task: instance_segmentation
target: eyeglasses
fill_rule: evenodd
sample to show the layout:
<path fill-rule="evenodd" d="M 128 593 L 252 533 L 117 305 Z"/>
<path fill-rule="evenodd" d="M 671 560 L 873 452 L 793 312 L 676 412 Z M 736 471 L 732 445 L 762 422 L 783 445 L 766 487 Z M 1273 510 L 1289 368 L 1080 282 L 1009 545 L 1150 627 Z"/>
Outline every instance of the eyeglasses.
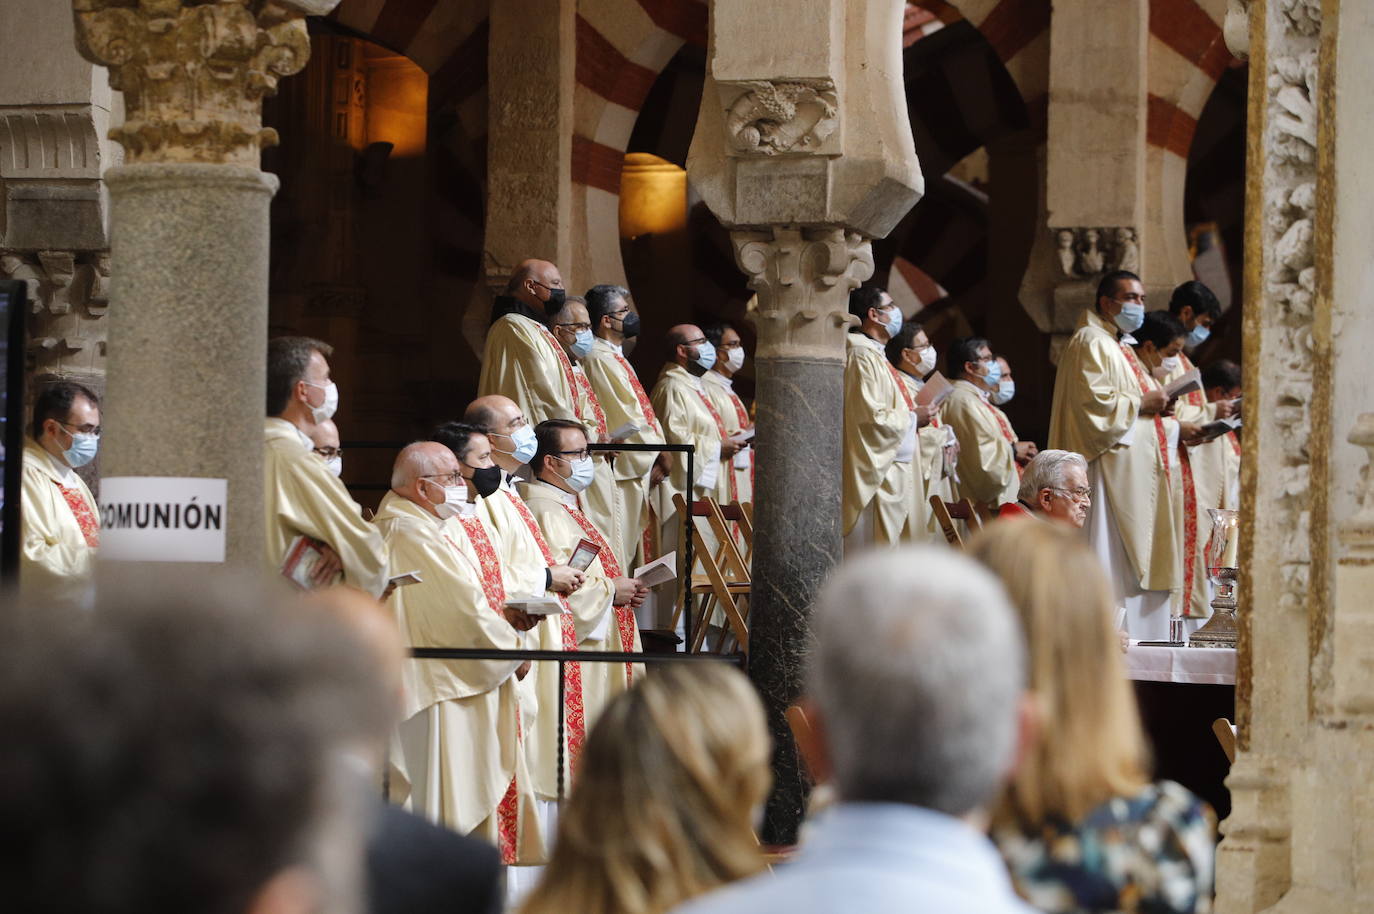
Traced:
<path fill-rule="evenodd" d="M 571 451 L 557 451 L 552 453 L 560 457 L 565 460 L 569 458 L 576 460 L 590 457 L 590 451 L 584 447 L 583 449 Z"/>
<path fill-rule="evenodd" d="M 437 480 L 447 487 L 458 486 L 456 485 L 465 484 L 462 474 L 456 470 L 448 474 L 430 475 L 426 475 L 419 477 L 422 479 L 430 479 Z"/>
<path fill-rule="evenodd" d="M 101 436 L 103 430 L 101 426 L 84 425 L 80 426 L 73 426 L 68 423 L 59 421 L 60 425 L 71 433 L 88 434 L 96 436 L 97 438 Z"/>
<path fill-rule="evenodd" d="M 588 322 L 577 322 L 575 323 L 556 323 L 552 326 L 556 328 L 569 328 L 577 332 L 591 329 L 591 324 Z"/>
<path fill-rule="evenodd" d="M 343 451 L 342 447 L 321 446 L 313 448 L 313 452 L 327 459 L 342 455 Z"/>
<path fill-rule="evenodd" d="M 1056 492 L 1069 498 L 1077 502 L 1091 502 L 1092 498 L 1091 490 L 1085 487 L 1080 487 L 1072 489 L 1068 489 L 1059 487 L 1047 487 L 1052 491 Z"/>
<path fill-rule="evenodd" d="M 706 338 L 704 336 L 694 340 L 685 341 L 679 345 L 690 347 L 698 346 L 707 342 Z"/>
<path fill-rule="evenodd" d="M 736 342 L 724 343 L 717 347 L 718 351 L 728 352 L 737 349 L 742 348 L 743 344 L 741 341 L 734 341 Z"/>
<path fill-rule="evenodd" d="M 542 287 L 550 291 L 552 291 L 555 287 L 550 286 L 538 281 L 531 278 L 530 281 L 534 284 Z M 556 288 L 562 288 L 561 284 Z"/>

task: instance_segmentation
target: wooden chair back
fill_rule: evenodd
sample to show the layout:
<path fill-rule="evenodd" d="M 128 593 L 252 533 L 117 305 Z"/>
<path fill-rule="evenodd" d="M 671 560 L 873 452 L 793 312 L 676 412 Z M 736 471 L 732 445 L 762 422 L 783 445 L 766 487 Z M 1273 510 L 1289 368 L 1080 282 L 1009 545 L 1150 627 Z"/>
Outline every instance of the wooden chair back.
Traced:
<path fill-rule="evenodd" d="M 948 542 L 956 548 L 963 549 L 963 539 L 954 521 L 962 521 L 969 535 L 982 529 L 982 520 L 970 500 L 966 498 L 955 502 L 947 502 L 937 495 L 932 495 L 929 500 L 933 513 Z"/>
<path fill-rule="evenodd" d="M 674 495 L 675 506 L 684 523 L 683 540 L 688 536 L 692 538 L 694 558 L 692 568 L 683 572 L 691 574 L 691 592 L 704 598 L 695 602 L 692 618 L 692 643 L 686 646 L 689 651 L 698 652 L 705 650 L 709 623 L 716 609 L 720 610 L 726 622 L 729 638 L 722 636 L 716 644 L 716 651 L 723 652 L 733 643 L 743 654 L 748 652 L 747 608 L 751 583 L 733 542 L 728 534 L 721 536 L 725 524 L 718 505 L 709 501 L 695 503 L 690 509 L 682 496 Z M 714 551 L 696 521 L 696 517 L 705 517 L 717 541 Z M 674 615 L 673 626 L 675 630 L 683 610 L 680 604 Z M 724 569 L 728 564 L 734 577 Z"/>
<path fill-rule="evenodd" d="M 1227 718 L 1217 718 L 1212 725 L 1212 729 L 1226 756 L 1229 763 L 1234 764 L 1236 749 L 1236 734 L 1235 727 Z"/>

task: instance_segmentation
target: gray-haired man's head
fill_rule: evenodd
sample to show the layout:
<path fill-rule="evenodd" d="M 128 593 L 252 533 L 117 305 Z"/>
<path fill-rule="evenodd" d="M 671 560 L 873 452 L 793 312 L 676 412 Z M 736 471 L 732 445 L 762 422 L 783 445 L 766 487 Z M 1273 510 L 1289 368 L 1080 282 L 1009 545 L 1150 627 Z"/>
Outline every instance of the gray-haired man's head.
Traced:
<path fill-rule="evenodd" d="M 1018 500 L 1035 512 L 1080 528 L 1084 525 L 1091 502 L 1091 491 L 1088 480 L 1086 460 L 1081 454 L 1066 450 L 1050 449 L 1038 453 L 1025 468 L 1018 493 Z"/>
<path fill-rule="evenodd" d="M 869 555 L 845 564 L 824 587 L 814 611 L 813 623 L 817 644 L 809 669 L 809 690 L 821 713 L 824 747 L 839 795 L 846 801 L 907 803 L 962 817 L 990 803 L 1012 767 L 1019 731 L 1021 697 L 1026 683 L 1023 635 L 999 582 L 976 563 L 944 548 L 915 547 Z"/>

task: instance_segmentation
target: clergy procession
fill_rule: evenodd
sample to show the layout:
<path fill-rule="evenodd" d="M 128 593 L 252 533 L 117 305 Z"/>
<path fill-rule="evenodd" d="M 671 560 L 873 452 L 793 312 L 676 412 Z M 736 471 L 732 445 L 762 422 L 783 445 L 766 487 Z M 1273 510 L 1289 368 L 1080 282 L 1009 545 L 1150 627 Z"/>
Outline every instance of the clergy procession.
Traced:
<path fill-rule="evenodd" d="M 679 652 L 730 644 L 720 606 L 701 617 L 716 638 L 685 644 L 680 583 L 654 587 L 637 576 L 644 565 L 679 551 L 699 527 L 679 508 L 702 503 L 751 514 L 756 473 L 752 411 L 733 384 L 748 359 L 740 332 L 728 324 L 676 324 L 659 343 L 666 361 L 655 383 L 646 386 L 629 359 L 629 347 L 656 345 L 640 337 L 640 317 L 625 287 L 598 284 L 581 296 L 569 295 L 555 264 L 531 259 L 517 267 L 492 310 L 476 399 L 452 408 L 452 418 L 396 452 L 386 492 L 376 505 L 360 506 L 341 481 L 344 448 L 333 420 L 342 394 L 330 375 L 331 344 L 306 337 L 275 337 L 267 347 L 265 569 L 319 595 L 348 588 L 382 602 L 406 647 L 619 653 L 621 661 L 553 663 L 520 658 L 400 661 L 400 721 L 387 738 L 385 774 L 389 799 L 428 821 L 493 845 L 507 869 L 507 898 L 558 911 L 539 875 L 557 872 L 562 815 L 582 816 L 578 794 L 564 811 L 569 786 L 582 784 L 597 722 L 645 679 L 643 631 Z M 1207 509 L 1236 507 L 1239 469 L 1239 374 L 1233 362 L 1195 368 L 1187 355 L 1221 313 L 1214 295 L 1198 281 L 1180 285 L 1165 308 L 1148 310 L 1140 277 L 1121 271 L 1106 274 L 1059 358 L 1047 449 L 1019 437 L 1003 408 L 1017 393 L 1010 366 L 984 337 L 958 337 L 945 345 L 943 369 L 926 329 L 906 318 L 885 290 L 870 285 L 852 291 L 844 373 L 841 511 L 846 556 L 948 542 L 964 547 L 959 529 L 1040 527 L 1063 556 L 1080 549 L 1102 583 L 1100 629 L 1123 639 L 1176 639 L 1205 621 L 1211 598 L 1206 571 Z M 79 384 L 61 381 L 37 396 L 24 460 L 22 585 L 34 600 L 90 606 L 100 533 L 97 504 L 77 471 L 95 456 L 102 428 L 99 396 Z M 741 535 L 736 524 L 727 544 L 709 533 L 698 541 L 715 560 Z M 1032 870 L 1016 873 L 1016 854 L 1003 847 L 1022 894 L 1034 898 Z M 1192 797 L 1173 798 L 1189 829 L 1203 826 Z M 950 552 L 932 554 L 935 568 L 964 568 Z M 692 446 L 694 470 L 681 452 L 653 451 L 661 444 Z"/>

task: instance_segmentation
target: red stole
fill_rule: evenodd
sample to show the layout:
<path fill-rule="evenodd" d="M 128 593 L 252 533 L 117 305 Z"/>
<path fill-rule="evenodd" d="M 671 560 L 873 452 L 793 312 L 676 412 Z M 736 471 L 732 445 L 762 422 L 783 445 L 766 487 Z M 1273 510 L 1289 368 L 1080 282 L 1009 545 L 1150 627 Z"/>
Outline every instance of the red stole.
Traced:
<path fill-rule="evenodd" d="M 620 351 L 616 351 L 613 355 L 626 374 L 645 418 L 650 424 L 655 433 L 661 436 L 662 432 L 649 396 L 643 387 L 633 368 Z"/>
<path fill-rule="evenodd" d="M 56 485 L 73 514 L 88 547 L 97 549 L 99 545 L 99 522 L 93 510 L 79 489 L 66 487 L 54 480 L 54 485 Z"/>
<path fill-rule="evenodd" d="M 610 546 L 601 533 L 589 519 L 577 508 L 564 504 L 565 508 L 571 517 L 576 521 L 588 538 L 600 548 L 599 558 L 608 577 L 615 579 L 622 576 L 622 570 Z M 631 607 L 627 604 L 622 606 L 613 606 L 616 617 L 623 653 L 635 653 L 634 643 L 636 628 L 635 618 Z M 626 662 L 627 685 L 633 681 L 633 664 Z"/>
<path fill-rule="evenodd" d="M 564 663 L 563 668 L 565 715 L 565 728 L 567 736 L 569 765 L 570 769 L 575 768 L 585 737 L 585 720 L 580 663 Z M 555 564 L 551 552 L 534 517 L 522 499 L 507 490 L 503 489 L 537 544 L 546 563 L 551 566 Z M 577 652 L 578 644 L 574 622 L 566 597 L 557 594 L 557 598 L 564 610 L 560 616 L 563 651 Z"/>
<path fill-rule="evenodd" d="M 1123 342 L 1121 348 L 1131 369 L 1137 379 L 1141 394 L 1150 391 L 1149 379 L 1132 348 Z M 1167 437 L 1162 416 L 1156 415 L 1153 419 L 1159 448 L 1165 473 L 1166 485 L 1168 484 L 1170 469 L 1167 441 Z"/>
<path fill-rule="evenodd" d="M 704 389 L 699 389 L 698 394 L 714 421 L 722 443 L 729 437 L 722 418 L 719 412 L 711 401 L 709 396 Z M 728 490 L 732 502 L 738 502 L 738 485 L 733 470 L 732 464 L 727 463 L 725 470 L 728 481 Z M 698 379 L 699 384 L 707 383 Z"/>

